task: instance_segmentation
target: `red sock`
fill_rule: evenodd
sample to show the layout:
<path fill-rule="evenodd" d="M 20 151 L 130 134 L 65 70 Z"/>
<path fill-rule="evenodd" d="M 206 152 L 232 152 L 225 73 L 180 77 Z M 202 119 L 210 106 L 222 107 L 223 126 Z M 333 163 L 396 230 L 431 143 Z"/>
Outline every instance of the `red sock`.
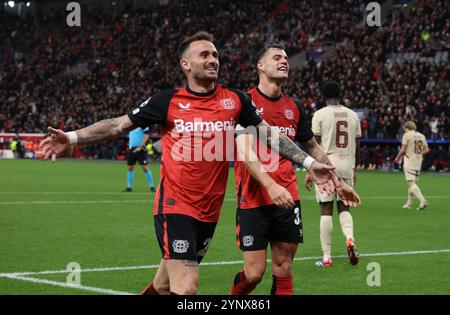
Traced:
<path fill-rule="evenodd" d="M 273 295 L 293 295 L 293 290 L 292 275 L 290 276 L 284 277 L 272 275 L 273 281 L 271 293 Z"/>
<path fill-rule="evenodd" d="M 233 282 L 232 289 L 230 293 L 232 295 L 247 295 L 252 291 L 254 290 L 257 285 L 257 283 L 250 283 L 245 276 L 245 274 L 243 270 L 236 274 L 236 275 Z"/>
<path fill-rule="evenodd" d="M 142 295 L 160 295 L 155 289 L 153 286 L 153 282 L 152 282 L 139 294 Z"/>

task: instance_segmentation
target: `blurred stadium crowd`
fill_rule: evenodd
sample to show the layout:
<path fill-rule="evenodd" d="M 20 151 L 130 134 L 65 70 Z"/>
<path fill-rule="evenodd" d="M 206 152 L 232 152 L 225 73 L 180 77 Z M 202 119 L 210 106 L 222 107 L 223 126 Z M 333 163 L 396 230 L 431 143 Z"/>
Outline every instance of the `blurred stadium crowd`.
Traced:
<path fill-rule="evenodd" d="M 322 82 L 331 79 L 339 80 L 344 90 L 343 100 L 348 107 L 363 111 L 361 121 L 364 139 L 397 139 L 401 138 L 403 122 L 411 119 L 417 122 L 418 128 L 429 140 L 450 140 L 450 69 L 448 58 L 450 47 L 450 7 L 446 0 L 416 1 L 407 12 L 397 8 L 389 14 L 381 27 L 368 27 L 363 21 L 366 1 L 357 0 L 337 1 L 274 1 L 219 1 L 172 1 L 167 5 L 141 10 L 127 10 L 111 14 L 83 15 L 82 27 L 67 27 L 65 23 L 66 12 L 43 17 L 33 16 L 25 19 L 0 11 L 0 132 L 45 132 L 48 124 L 66 130 L 77 129 L 99 120 L 127 113 L 158 90 L 183 85 L 183 77 L 177 63 L 176 48 L 182 37 L 200 30 L 207 30 L 215 36 L 221 62 L 220 83 L 246 90 L 257 84 L 254 55 L 265 44 L 275 42 L 283 43 L 291 57 L 300 52 L 306 52 L 306 62 L 291 68 L 290 77 L 285 89 L 287 93 L 300 99 L 310 116 L 325 104 L 319 93 Z M 374 163 L 379 166 L 393 158 L 397 152 L 399 145 L 363 146 L 362 155 L 366 167 Z M 449 145 L 435 146 L 426 163 L 429 167 L 449 169 Z M 102 158 L 115 158 L 122 149 L 122 142 L 84 148 L 85 154 Z M 158 125 L 152 131 L 155 138 L 159 134 Z"/>

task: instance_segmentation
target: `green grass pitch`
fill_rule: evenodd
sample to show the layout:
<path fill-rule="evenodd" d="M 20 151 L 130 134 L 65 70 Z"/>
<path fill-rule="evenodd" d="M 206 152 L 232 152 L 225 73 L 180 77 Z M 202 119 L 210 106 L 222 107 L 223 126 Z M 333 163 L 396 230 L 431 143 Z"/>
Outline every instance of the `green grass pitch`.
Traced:
<path fill-rule="evenodd" d="M 126 183 L 126 162 L 74 161 L 59 161 L 55 163 L 31 160 L 0 160 L 0 294 L 66 294 L 139 293 L 149 282 L 157 270 L 153 267 L 160 261 L 160 251 L 156 241 L 152 216 L 153 196 L 148 190 L 142 171 L 136 168 L 134 193 L 122 193 Z M 321 255 L 319 232 L 319 209 L 311 194 L 302 187 L 304 172 L 298 172 L 302 201 L 305 241 L 299 248 L 293 268 L 295 293 L 303 295 L 318 294 L 450 294 L 450 211 L 449 176 L 435 173 L 426 173 L 421 176 L 420 187 L 431 205 L 423 211 L 402 209 L 406 195 L 406 185 L 403 173 L 359 172 L 356 188 L 362 199 L 362 206 L 352 211 L 358 248 L 363 255 L 359 265 L 353 267 L 347 262 L 344 238 L 341 233 L 338 218 L 335 214 L 332 247 L 335 267 L 328 269 L 320 269 L 314 266 L 315 258 Z M 242 267 L 241 254 L 235 245 L 235 206 L 233 169 L 230 169 L 227 195 L 211 247 L 200 269 L 199 294 L 228 294 L 233 277 Z M 84 269 L 92 269 L 81 272 L 81 287 L 67 286 L 67 264 L 76 262 Z M 271 268 L 269 263 L 264 278 L 253 294 L 269 294 L 271 285 Z M 377 263 L 380 268 L 380 286 L 368 286 L 367 279 L 371 279 L 372 269 L 368 270 L 369 263 Z M 159 178 L 159 164 L 150 164 L 156 182 Z"/>

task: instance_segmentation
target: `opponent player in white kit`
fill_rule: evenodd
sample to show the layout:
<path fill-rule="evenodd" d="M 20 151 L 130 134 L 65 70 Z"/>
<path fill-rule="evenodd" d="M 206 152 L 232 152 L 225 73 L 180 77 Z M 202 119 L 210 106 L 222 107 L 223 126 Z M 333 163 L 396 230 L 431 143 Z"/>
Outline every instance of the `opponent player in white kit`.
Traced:
<path fill-rule="evenodd" d="M 401 148 L 395 160 L 395 161 L 399 163 L 404 155 L 403 164 L 404 172 L 408 187 L 408 196 L 406 204 L 402 207 L 409 209 L 412 207 L 412 200 L 415 195 L 420 201 L 419 207 L 415 210 L 421 210 L 427 207 L 428 203 L 424 197 L 417 183 L 419 179 L 423 159 L 423 155 L 427 154 L 430 151 L 426 139 L 424 135 L 416 131 L 416 124 L 411 121 L 405 122 L 404 128 L 405 132 L 403 136 Z"/>
<path fill-rule="evenodd" d="M 312 120 L 312 130 L 318 142 L 320 143 L 330 160 L 336 168 L 336 173 L 348 184 L 353 187 L 355 182 L 355 172 L 356 158 L 359 153 L 359 139 L 361 135 L 360 123 L 357 114 L 353 111 L 339 103 L 340 93 L 340 87 L 337 82 L 331 81 L 324 84 L 322 90 L 327 106 L 314 113 Z M 336 194 L 329 195 L 325 193 L 321 193 L 315 184 L 316 198 L 320 205 L 321 212 L 320 227 L 320 236 L 323 254 L 323 259 L 315 263 L 320 267 L 332 267 L 331 248 L 333 202 L 336 199 L 340 222 L 342 231 L 346 239 L 346 245 L 350 263 L 355 266 L 359 261 L 359 254 L 356 248 L 353 233 L 353 220 L 348 208 Z M 313 180 L 308 174 L 305 178 L 305 186 L 310 191 Z"/>

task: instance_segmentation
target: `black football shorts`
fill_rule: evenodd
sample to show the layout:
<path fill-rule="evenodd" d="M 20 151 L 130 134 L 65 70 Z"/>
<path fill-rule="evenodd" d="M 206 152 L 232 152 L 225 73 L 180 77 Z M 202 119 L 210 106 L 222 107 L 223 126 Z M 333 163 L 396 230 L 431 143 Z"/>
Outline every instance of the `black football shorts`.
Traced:
<path fill-rule="evenodd" d="M 237 244 L 240 249 L 244 251 L 252 251 L 266 249 L 269 242 L 303 243 L 303 230 L 300 201 L 295 201 L 295 206 L 290 209 L 286 209 L 280 208 L 275 205 L 271 205 L 248 209 L 237 209 L 236 222 Z"/>
<path fill-rule="evenodd" d="M 158 214 L 154 216 L 155 230 L 163 259 L 181 259 L 195 261 L 200 263 L 209 247 L 214 233 L 217 222 L 202 222 L 188 215 L 176 214 Z"/>
<path fill-rule="evenodd" d="M 127 156 L 127 164 L 130 165 L 135 165 L 137 161 L 141 165 L 148 165 L 147 152 L 145 149 L 142 149 L 138 152 L 133 152 L 133 150 L 137 148 L 134 147 L 130 149 L 129 150 Z"/>

